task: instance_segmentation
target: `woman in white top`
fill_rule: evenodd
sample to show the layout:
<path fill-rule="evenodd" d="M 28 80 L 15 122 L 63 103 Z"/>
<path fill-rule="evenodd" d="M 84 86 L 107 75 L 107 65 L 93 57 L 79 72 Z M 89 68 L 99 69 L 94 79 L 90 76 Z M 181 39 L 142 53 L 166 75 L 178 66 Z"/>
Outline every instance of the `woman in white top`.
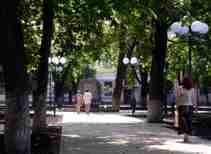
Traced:
<path fill-rule="evenodd" d="M 194 101 L 194 92 L 192 80 L 186 77 L 187 78 L 184 78 L 182 83 L 182 87 L 179 87 L 178 91 L 177 89 L 177 98 L 176 105 L 178 110 L 179 118 L 179 125 L 178 134 L 183 134 L 184 132 L 184 142 L 188 142 L 189 141 L 188 136 L 192 134 L 192 123 L 193 105 L 195 104 Z"/>
<path fill-rule="evenodd" d="M 85 109 L 86 113 L 90 114 L 89 113 L 92 99 L 92 93 L 88 90 L 87 89 L 84 93 L 83 98 L 85 106 Z"/>

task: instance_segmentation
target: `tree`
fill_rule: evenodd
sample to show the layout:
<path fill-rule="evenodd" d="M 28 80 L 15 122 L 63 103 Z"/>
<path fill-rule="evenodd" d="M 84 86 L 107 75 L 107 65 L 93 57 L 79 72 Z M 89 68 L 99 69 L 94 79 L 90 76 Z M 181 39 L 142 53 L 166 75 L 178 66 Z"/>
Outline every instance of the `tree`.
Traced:
<path fill-rule="evenodd" d="M 120 50 L 118 60 L 117 73 L 115 81 L 115 85 L 112 98 L 112 107 L 113 111 L 119 111 L 120 109 L 120 100 L 123 87 L 123 80 L 126 78 L 127 66 L 124 66 L 123 61 L 122 63 L 124 56 L 125 58 L 125 50 L 124 52 L 125 45 L 125 41 L 124 39 L 120 41 L 120 45 L 119 46 Z M 136 40 L 134 39 L 132 43 L 129 46 L 126 52 L 127 57 L 131 58 L 132 54 L 136 44 Z M 123 38 L 125 36 L 123 36 L 119 38 Z"/>
<path fill-rule="evenodd" d="M 148 113 L 149 111 L 148 121 L 152 122 L 154 121 L 158 121 L 160 120 L 158 115 L 161 110 L 161 103 L 163 99 L 163 84 L 164 86 L 163 77 L 163 72 L 165 61 L 165 57 L 167 45 L 167 26 L 166 22 L 161 20 L 157 20 L 155 23 L 156 30 L 155 35 L 155 47 L 152 53 L 153 55 L 151 72 L 150 87 L 150 100 L 148 103 Z"/>
<path fill-rule="evenodd" d="M 50 51 L 52 38 L 53 34 L 53 29 L 54 9 L 54 0 L 44 0 L 43 3 L 43 32 L 41 45 L 39 53 L 40 57 L 39 61 L 37 77 L 37 81 L 38 85 L 36 90 L 36 94 L 34 99 L 36 103 L 35 106 L 35 114 L 33 120 L 33 126 L 35 133 L 37 130 L 38 132 L 40 128 L 45 127 L 46 127 L 46 104 L 45 102 L 47 89 L 48 75 L 48 59 Z"/>
<path fill-rule="evenodd" d="M 123 64 L 122 59 L 127 55 L 128 59 L 129 58 L 133 55 L 140 38 L 142 31 L 143 26 L 141 26 L 142 22 L 142 14 L 141 16 L 142 11 L 141 7 L 136 1 L 130 2 L 125 0 L 123 1 L 114 1 L 113 4 L 113 14 L 111 17 L 111 25 L 114 25 L 117 38 L 115 41 L 119 43 L 118 50 L 117 72 L 116 77 L 112 100 L 112 106 L 114 111 L 119 111 L 120 105 L 120 99 L 123 87 L 123 82 L 127 77 L 127 66 Z"/>
<path fill-rule="evenodd" d="M 167 31 L 170 24 L 177 18 L 178 18 L 178 13 L 181 13 L 179 8 L 186 4 L 182 3 L 177 2 L 179 1 L 172 1 L 160 0 L 162 1 L 151 0 L 147 5 L 152 16 L 152 26 L 154 27 L 154 31 L 153 40 L 154 44 L 152 52 L 152 63 L 151 67 L 150 84 L 149 91 L 150 95 L 150 99 L 148 103 L 148 121 L 151 122 L 158 122 L 162 120 L 161 117 L 161 106 L 164 101 L 164 94 L 163 96 L 164 90 L 164 71 L 166 55 L 167 47 Z"/>
<path fill-rule="evenodd" d="M 26 62 L 24 50 L 24 43 L 22 31 L 20 17 L 19 19 L 18 9 L 20 2 L 19 0 L 10 0 L 3 3 L 0 8 L 0 15 L 1 21 L 5 21 L 1 25 L 1 44 L 5 52 L 2 52 L 3 68 L 5 76 L 6 87 L 7 97 L 6 95 L 7 101 L 8 111 L 6 115 L 5 136 L 6 153 L 10 154 L 31 154 L 30 145 L 31 141 L 30 137 L 31 133 L 30 124 L 29 108 L 28 97 L 26 69 Z"/>
<path fill-rule="evenodd" d="M 102 54 L 104 54 L 106 50 L 104 50 L 106 45 L 107 40 L 105 39 L 104 34 L 103 28 L 104 22 L 109 16 L 110 12 L 109 8 L 110 6 L 106 0 L 101 2 L 93 0 L 89 1 L 84 0 L 80 1 L 71 0 L 65 1 L 59 6 L 55 17 L 56 27 L 54 43 L 55 52 L 52 52 L 52 55 L 61 55 L 66 57 L 68 63 L 64 67 L 63 75 L 62 76 L 62 80 L 69 85 L 70 89 L 76 92 L 77 86 L 80 80 L 83 76 L 84 65 L 91 64 L 100 59 Z"/>

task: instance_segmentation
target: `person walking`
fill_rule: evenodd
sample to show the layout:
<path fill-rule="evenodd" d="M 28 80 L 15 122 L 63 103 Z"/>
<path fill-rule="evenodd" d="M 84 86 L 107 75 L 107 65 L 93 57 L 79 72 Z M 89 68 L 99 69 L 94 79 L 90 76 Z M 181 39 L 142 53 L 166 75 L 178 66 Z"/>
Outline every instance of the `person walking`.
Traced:
<path fill-rule="evenodd" d="M 184 134 L 184 142 L 189 142 L 189 135 L 192 135 L 192 121 L 193 107 L 195 103 L 194 93 L 193 84 L 191 79 L 187 77 L 185 77 L 182 82 L 182 86 L 178 87 L 177 91 L 176 106 L 176 107 L 178 111 L 178 134 Z"/>
<path fill-rule="evenodd" d="M 134 116 L 136 108 L 136 101 L 135 94 L 135 90 L 132 90 L 131 93 L 130 97 L 130 101 L 132 112 L 132 116 Z"/>
<path fill-rule="evenodd" d="M 171 117 L 175 117 L 175 108 L 176 102 L 176 98 L 174 90 L 170 90 L 168 97 L 168 104 L 170 105 L 171 109 Z"/>
<path fill-rule="evenodd" d="M 80 109 L 83 104 L 83 97 L 80 91 L 81 90 L 78 90 L 76 96 L 76 111 L 79 115 L 80 111 Z"/>
<path fill-rule="evenodd" d="M 84 93 L 83 98 L 85 106 L 85 110 L 88 115 L 90 111 L 91 101 L 92 103 L 92 97 L 93 97 L 91 92 L 88 90 L 87 89 Z"/>

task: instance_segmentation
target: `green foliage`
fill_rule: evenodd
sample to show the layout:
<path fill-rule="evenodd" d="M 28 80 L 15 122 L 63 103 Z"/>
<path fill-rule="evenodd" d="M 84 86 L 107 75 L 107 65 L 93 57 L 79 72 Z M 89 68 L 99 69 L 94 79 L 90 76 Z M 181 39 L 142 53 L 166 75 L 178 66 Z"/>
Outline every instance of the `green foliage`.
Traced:
<path fill-rule="evenodd" d="M 210 32 L 207 33 L 209 34 L 200 34 L 194 33 L 187 35 L 190 37 L 191 41 L 190 47 L 188 44 L 187 41 L 188 38 L 182 37 L 173 38 L 170 43 L 169 41 L 168 50 L 168 56 L 167 60 L 170 65 L 170 70 L 169 75 L 172 79 L 176 79 L 176 76 L 177 72 L 187 68 L 188 62 L 188 51 L 191 47 L 192 55 L 192 56 L 193 79 L 204 84 L 207 78 L 207 74 L 209 77 L 210 71 L 209 72 L 210 64 L 210 56 L 209 52 L 210 50 L 210 46 L 208 42 L 210 42 Z M 183 11 L 182 10 L 182 15 L 179 20 L 183 22 L 185 24 L 190 25 L 193 21 L 198 20 L 205 22 L 209 25 L 210 25 L 211 16 L 209 15 L 210 9 L 209 4 L 208 6 L 209 1 L 206 0 L 204 1 L 193 0 L 193 1 L 184 3 L 184 8 L 187 10 Z"/>
<path fill-rule="evenodd" d="M 103 57 L 105 57 L 105 53 L 108 52 L 108 48 L 107 44 L 110 42 L 109 32 L 105 33 L 105 21 L 109 19 L 110 15 L 110 5 L 107 0 L 103 1 L 90 0 L 88 1 L 84 0 L 80 1 L 73 0 L 69 0 L 59 4 L 59 7 L 56 16 L 56 30 L 54 44 L 54 48 L 55 52 L 53 54 L 61 55 L 66 57 L 68 61 L 68 65 L 65 66 L 65 69 L 68 69 L 68 75 L 67 79 L 73 82 L 77 82 L 83 75 L 84 71 L 84 66 L 88 63 L 92 64 L 97 61 Z"/>
<path fill-rule="evenodd" d="M 87 63 L 92 65 L 96 62 L 104 61 L 105 63 L 110 60 L 112 66 L 117 66 L 119 52 L 127 53 L 129 47 L 135 38 L 136 40 L 136 46 L 132 54 L 139 59 L 139 65 L 141 69 L 146 69 L 150 72 L 151 62 L 151 56 L 154 45 L 153 37 L 155 32 L 154 25 L 154 20 L 162 20 L 169 26 L 175 21 L 181 20 L 185 24 L 189 24 L 195 20 L 200 20 L 204 21 L 210 25 L 211 21 L 210 9 L 209 0 L 200 1 L 196 0 L 134 0 L 130 1 L 126 0 L 79 0 L 52 0 L 52 5 L 55 9 L 55 31 L 52 43 L 51 55 L 57 55 L 66 57 L 67 61 L 64 67 L 64 70 L 68 69 L 67 82 L 77 82 L 82 76 L 83 68 Z M 31 1 L 22 0 L 18 12 L 21 18 L 24 35 L 25 48 L 27 59 L 27 65 L 28 71 L 37 71 L 39 56 L 38 51 L 40 47 L 42 32 L 42 0 L 29 0 Z M 211 57 L 209 53 L 211 45 L 209 43 L 211 38 L 210 32 L 204 36 L 194 34 L 192 44 L 193 76 L 201 82 L 206 74 L 211 75 L 210 63 Z M 168 79 L 176 79 L 177 72 L 187 68 L 188 45 L 184 38 L 175 37 L 168 42 L 168 49 L 166 61 L 169 65 L 168 72 Z M 207 70 L 205 74 L 203 70 Z M 128 78 L 134 78 L 132 76 Z"/>
<path fill-rule="evenodd" d="M 42 23 L 41 19 L 42 11 L 42 1 L 40 0 L 36 0 L 26 1 L 22 0 L 19 7 L 18 12 L 19 15 L 22 23 L 22 29 L 24 36 L 24 44 L 26 56 L 28 73 L 29 72 L 34 71 L 36 71 L 38 66 L 39 56 L 38 51 L 40 47 L 42 31 L 41 32 L 42 28 L 41 22 Z"/>
<path fill-rule="evenodd" d="M 92 78 L 92 79 L 96 77 L 96 70 L 95 70 L 88 65 L 84 65 L 86 66 L 83 66 L 82 71 L 82 76 L 81 74 L 82 78 L 83 79 L 87 79 Z"/>

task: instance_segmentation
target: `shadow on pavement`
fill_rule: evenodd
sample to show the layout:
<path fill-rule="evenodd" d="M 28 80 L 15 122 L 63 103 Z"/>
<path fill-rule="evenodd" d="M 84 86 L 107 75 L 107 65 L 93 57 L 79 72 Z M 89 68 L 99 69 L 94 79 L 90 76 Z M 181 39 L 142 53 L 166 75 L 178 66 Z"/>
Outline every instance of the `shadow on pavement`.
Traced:
<path fill-rule="evenodd" d="M 211 112 L 197 112 L 199 113 L 194 113 L 193 122 L 193 135 L 202 138 L 202 139 L 211 140 Z M 164 127 L 166 127 L 174 130 L 177 131 L 177 128 L 175 128 L 173 123 L 173 119 L 172 117 L 168 117 L 166 118 L 165 118 L 163 122 L 165 123 Z M 135 113 L 137 114 L 133 115 L 130 113 L 129 113 L 125 115 L 125 116 L 137 118 L 146 118 L 147 116 L 147 114 L 139 113 Z"/>
<path fill-rule="evenodd" d="M 172 152 L 171 148 L 165 149 L 158 149 L 158 147 L 163 147 L 167 145 L 166 141 L 170 140 L 170 142 L 177 142 L 173 136 L 170 136 L 163 131 L 159 135 L 153 131 L 155 126 L 151 125 L 147 126 L 147 128 L 142 127 L 138 127 L 134 124 L 103 124 L 99 125 L 99 124 L 94 125 L 86 124 L 75 124 L 71 126 L 71 130 L 66 129 L 63 134 L 62 141 L 62 154 L 96 154 L 138 154 L 142 153 L 147 154 L 155 154 L 160 153 L 167 154 L 171 154 Z M 95 128 L 95 131 L 91 130 L 91 129 Z M 80 130 L 76 129 L 80 127 Z M 173 137 L 174 141 L 171 141 Z M 84 131 L 87 130 L 87 132 Z M 171 134 L 174 135 L 176 134 Z"/>
<path fill-rule="evenodd" d="M 200 113 L 195 114 L 194 118 L 193 119 L 193 134 L 197 136 L 201 137 L 205 139 L 211 140 L 211 113 L 209 112 L 205 113 L 202 113 L 198 114 Z"/>
<path fill-rule="evenodd" d="M 208 113 L 195 113 L 193 119 L 193 135 L 196 136 L 197 136 L 203 139 L 210 140 L 211 140 L 211 113 L 207 112 Z M 176 131 L 177 131 L 177 128 L 174 127 L 173 121 L 165 120 L 164 119 L 164 123 L 168 125 L 166 125 L 164 126 L 172 129 Z"/>

